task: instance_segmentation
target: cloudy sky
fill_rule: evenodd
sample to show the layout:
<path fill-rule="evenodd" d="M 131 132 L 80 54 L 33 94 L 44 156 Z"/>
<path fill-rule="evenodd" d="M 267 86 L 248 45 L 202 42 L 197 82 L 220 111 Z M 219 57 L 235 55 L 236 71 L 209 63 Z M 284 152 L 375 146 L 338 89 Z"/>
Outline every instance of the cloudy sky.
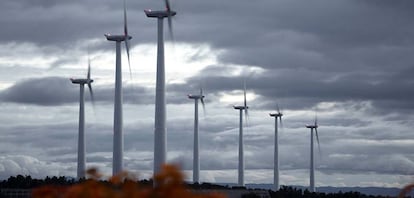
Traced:
<path fill-rule="evenodd" d="M 303 126 L 312 123 L 317 111 L 322 155 L 316 155 L 316 186 L 401 186 L 413 181 L 414 167 L 412 122 L 414 118 L 414 65 L 414 44 L 413 1 L 359 0 L 336 1 L 324 0 L 305 1 L 295 0 L 208 0 L 171 0 L 172 6 L 178 13 L 174 20 L 175 44 L 166 43 L 167 97 L 168 161 L 180 164 L 190 179 L 192 164 L 193 101 L 186 98 L 186 94 L 197 93 L 202 86 L 206 95 L 206 114 L 200 117 L 201 180 L 208 182 L 237 182 L 238 132 L 238 112 L 232 109 L 232 105 L 242 105 L 242 79 L 247 83 L 250 112 L 249 125 L 245 132 L 246 183 L 272 183 L 274 120 L 267 115 L 279 104 L 284 114 L 284 128 L 280 135 L 281 185 L 309 185 L 309 152 L 310 132 Z M 29 174 L 35 177 L 50 175 L 76 176 L 76 166 L 79 87 L 70 83 L 69 77 L 85 77 L 87 68 L 87 52 L 89 48 L 92 65 L 93 84 L 97 102 L 94 109 L 88 101 L 86 108 L 87 167 L 98 167 L 109 176 L 112 165 L 112 139 L 115 48 L 114 43 L 105 40 L 104 33 L 122 34 L 122 0 L 79 0 L 65 1 L 43 0 L 1 0 L 0 8 L 0 179 L 19 174 Z M 142 10 L 149 8 L 164 9 L 163 0 L 127 0 L 129 29 L 131 36 L 131 53 L 132 79 L 125 63 L 123 68 L 124 80 L 124 111 L 125 165 L 128 170 L 139 173 L 142 179 L 152 175 L 156 49 L 156 20 L 147 18 Z M 122 62 L 127 63 L 124 52 Z"/>

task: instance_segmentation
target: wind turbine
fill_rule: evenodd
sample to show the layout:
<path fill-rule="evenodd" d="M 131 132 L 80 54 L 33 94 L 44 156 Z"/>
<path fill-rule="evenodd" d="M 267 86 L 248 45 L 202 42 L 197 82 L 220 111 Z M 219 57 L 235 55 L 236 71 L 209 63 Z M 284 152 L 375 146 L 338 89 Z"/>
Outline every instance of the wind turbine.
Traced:
<path fill-rule="evenodd" d="M 275 118 L 275 130 L 274 149 L 274 185 L 275 191 L 279 190 L 280 189 L 279 178 L 279 148 L 278 150 L 279 145 L 278 134 L 278 119 L 280 123 L 281 128 L 282 126 L 282 117 L 283 115 L 280 110 L 278 106 L 277 108 L 277 113 L 271 113 L 269 114 L 270 116 Z"/>
<path fill-rule="evenodd" d="M 248 110 L 246 95 L 246 86 L 244 82 L 244 105 L 242 106 L 233 106 L 234 109 L 239 110 L 239 154 L 238 173 L 238 185 L 240 186 L 244 186 L 244 150 L 243 131 L 243 113 L 244 111 L 246 118 L 246 120 L 247 122 Z"/>
<path fill-rule="evenodd" d="M 77 179 L 85 178 L 86 167 L 85 148 L 85 122 L 84 101 L 84 85 L 87 84 L 91 95 L 91 100 L 93 104 L 94 102 L 94 97 L 91 84 L 94 80 L 90 78 L 91 67 L 90 69 L 90 60 L 88 57 L 88 69 L 87 78 L 85 79 L 74 79 L 72 78 L 70 79 L 73 84 L 79 84 L 80 86 L 80 97 L 79 118 L 79 123 L 78 144 L 78 152 L 77 173 Z"/>
<path fill-rule="evenodd" d="M 199 136 L 198 117 L 198 101 L 200 100 L 202 104 L 204 112 L 205 112 L 205 108 L 204 97 L 202 89 L 200 89 L 200 91 L 199 95 L 193 95 L 189 94 L 188 97 L 190 99 L 194 99 L 195 104 L 194 131 L 194 142 L 193 147 L 194 145 L 193 154 L 193 183 L 200 183 L 199 176 L 200 171 L 199 152 Z"/>
<path fill-rule="evenodd" d="M 104 34 L 108 41 L 116 41 L 116 62 L 115 85 L 114 110 L 114 128 L 113 151 L 113 176 L 121 172 L 123 168 L 123 131 L 122 133 L 123 125 L 122 100 L 123 96 L 122 89 L 122 78 L 121 55 L 121 42 L 125 40 L 125 46 L 127 54 L 130 73 L 132 76 L 131 72 L 129 52 L 129 40 L 133 38 L 128 34 L 127 21 L 126 4 L 125 0 L 124 1 L 124 35 L 118 35 Z"/>
<path fill-rule="evenodd" d="M 172 31 L 172 17 L 176 15 L 176 12 L 171 10 L 170 4 L 168 0 L 165 0 L 166 10 L 159 11 L 147 10 L 143 10 L 148 17 L 153 18 L 157 18 L 158 24 L 158 35 L 157 58 L 157 66 L 156 89 L 155 114 L 154 146 L 154 174 L 159 173 L 162 165 L 166 163 L 166 111 L 165 88 L 165 75 L 164 54 L 163 19 L 168 17 L 169 33 L 172 39 L 173 36 Z"/>
<path fill-rule="evenodd" d="M 320 154 L 320 147 L 318 133 L 317 129 L 318 127 L 317 121 L 317 117 L 315 114 L 315 120 L 313 125 L 306 125 L 306 128 L 310 128 L 311 130 L 311 134 L 310 138 L 311 142 L 310 147 L 311 147 L 310 154 L 310 190 L 311 192 L 315 192 L 315 178 L 314 173 L 315 169 L 314 164 L 314 150 L 313 133 L 315 129 L 315 132 L 318 145 L 319 152 Z"/>

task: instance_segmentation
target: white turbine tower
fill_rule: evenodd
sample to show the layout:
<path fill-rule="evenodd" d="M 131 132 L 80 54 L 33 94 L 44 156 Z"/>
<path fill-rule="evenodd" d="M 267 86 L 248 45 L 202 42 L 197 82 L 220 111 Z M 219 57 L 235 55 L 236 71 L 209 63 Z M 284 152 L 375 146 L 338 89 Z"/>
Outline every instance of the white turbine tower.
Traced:
<path fill-rule="evenodd" d="M 318 133 L 317 129 L 318 127 L 317 122 L 317 118 L 315 115 L 315 120 L 313 125 L 306 125 L 306 128 L 310 128 L 311 129 L 310 142 L 311 140 L 310 149 L 310 190 L 311 192 L 315 192 L 315 177 L 314 173 L 315 169 L 314 164 L 314 148 L 313 133 L 315 129 L 315 132 L 318 145 L 319 152 L 320 154 L 320 147 Z"/>
<path fill-rule="evenodd" d="M 238 185 L 240 186 L 244 186 L 244 149 L 243 130 L 243 111 L 244 111 L 246 118 L 246 120 L 247 122 L 248 110 L 246 95 L 246 87 L 244 83 L 244 105 L 242 106 L 233 106 L 234 109 L 239 110 L 239 154 L 238 173 Z"/>
<path fill-rule="evenodd" d="M 193 183 L 200 183 L 199 176 L 200 171 L 199 152 L 199 136 L 198 117 L 198 101 L 200 100 L 202 104 L 204 112 L 205 112 L 205 108 L 204 97 L 202 89 L 200 89 L 200 94 L 198 95 L 193 95 L 189 94 L 188 97 L 190 99 L 194 99 L 195 104 L 194 129 L 194 142 L 193 147 L 194 145 L 193 154 Z"/>
<path fill-rule="evenodd" d="M 156 89 L 155 114 L 154 144 L 154 174 L 158 174 L 161 169 L 161 167 L 166 161 L 166 111 L 165 88 L 165 75 L 164 54 L 163 19 L 168 18 L 169 31 L 171 38 L 173 37 L 172 30 L 172 17 L 176 15 L 176 12 L 171 10 L 170 4 L 168 0 L 165 0 L 166 10 L 158 11 L 148 10 L 144 10 L 147 17 L 154 18 L 158 18 L 158 35 L 157 58 L 157 66 Z"/>
<path fill-rule="evenodd" d="M 271 113 L 269 114 L 270 116 L 275 118 L 275 130 L 274 149 L 274 190 L 277 191 L 280 189 L 279 178 L 279 151 L 278 128 L 278 119 L 280 123 L 280 127 L 282 127 L 282 117 L 283 115 L 280 110 L 278 106 L 277 108 L 277 113 Z"/>
<path fill-rule="evenodd" d="M 127 23 L 126 4 L 125 0 L 124 1 L 124 35 L 115 35 L 105 34 L 108 41 L 116 41 L 116 62 L 115 85 L 114 110 L 114 124 L 113 155 L 113 176 L 122 171 L 123 167 L 123 131 L 122 133 L 123 126 L 122 99 L 123 101 L 122 90 L 122 78 L 121 55 L 121 42 L 124 41 L 128 59 L 128 64 L 130 63 L 129 52 L 129 40 L 133 38 L 128 34 Z M 131 68 L 129 64 L 129 68 L 131 73 Z"/>
<path fill-rule="evenodd" d="M 90 78 L 90 61 L 88 57 L 88 69 L 87 78 L 85 79 L 74 79 L 72 78 L 70 79 L 73 84 L 79 84 L 80 86 L 80 97 L 79 118 L 79 123 L 78 144 L 78 152 L 77 173 L 77 179 L 85 178 L 86 167 L 85 146 L 85 121 L 84 100 L 84 85 L 87 84 L 91 95 L 91 100 L 93 104 L 94 102 L 94 97 L 91 84 L 94 80 Z"/>

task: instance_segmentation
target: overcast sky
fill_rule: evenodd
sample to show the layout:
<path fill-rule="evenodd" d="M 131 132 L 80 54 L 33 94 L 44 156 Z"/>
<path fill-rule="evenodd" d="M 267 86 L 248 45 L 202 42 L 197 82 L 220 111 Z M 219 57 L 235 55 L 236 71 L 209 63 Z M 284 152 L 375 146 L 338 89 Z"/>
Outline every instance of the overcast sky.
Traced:
<path fill-rule="evenodd" d="M 206 113 L 200 117 L 201 182 L 237 182 L 238 128 L 238 112 L 231 107 L 243 103 L 242 83 L 245 79 L 248 89 L 249 125 L 245 132 L 246 183 L 272 183 L 274 122 L 268 113 L 273 112 L 278 104 L 284 112 L 284 128 L 280 135 L 281 185 L 309 185 L 309 154 L 310 132 L 304 126 L 312 123 L 317 111 L 322 155 L 316 155 L 316 186 L 401 186 L 413 181 L 414 167 L 412 122 L 414 118 L 414 42 L 414 1 L 360 0 L 333 1 L 327 0 L 302 1 L 298 0 L 208 0 L 171 0 L 172 7 L 178 13 L 174 20 L 175 43 L 166 42 L 168 161 L 180 164 L 191 179 L 194 103 L 185 96 L 203 88 L 206 96 Z M 93 109 L 87 94 L 86 119 L 87 167 L 98 167 L 109 176 L 112 168 L 112 142 L 115 44 L 105 40 L 104 33 L 120 34 L 123 30 L 122 0 L 79 0 L 65 1 L 43 0 L 1 0 L 0 8 L 0 179 L 19 174 L 41 177 L 48 175 L 76 176 L 76 171 L 79 95 L 79 87 L 70 83 L 69 78 L 86 76 L 88 47 L 90 52 L 97 106 Z M 127 0 L 129 30 L 131 37 L 131 57 L 132 79 L 125 63 L 123 67 L 124 83 L 124 110 L 125 168 L 138 173 L 142 179 L 152 175 L 156 52 L 156 20 L 147 18 L 142 10 L 149 8 L 156 10 L 165 8 L 162 0 Z M 123 64 L 127 57 L 123 51 Z"/>

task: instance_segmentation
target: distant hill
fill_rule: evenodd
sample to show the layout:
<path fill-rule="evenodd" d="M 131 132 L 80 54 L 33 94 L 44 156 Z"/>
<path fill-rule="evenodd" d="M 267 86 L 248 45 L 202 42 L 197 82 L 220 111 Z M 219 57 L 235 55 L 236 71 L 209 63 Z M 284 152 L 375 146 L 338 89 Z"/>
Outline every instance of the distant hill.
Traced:
<path fill-rule="evenodd" d="M 401 190 L 402 189 L 396 188 L 374 187 L 333 187 L 327 186 L 325 187 L 317 187 L 317 191 L 320 192 L 329 193 L 348 192 L 359 192 L 363 194 L 378 196 L 376 195 L 387 196 L 397 196 Z M 254 188 L 263 189 L 270 189 L 274 188 L 272 184 L 246 184 L 246 187 L 256 189 Z M 303 190 L 307 188 L 308 187 L 300 186 L 290 186 L 292 187 Z M 224 184 L 230 186 L 233 184 Z M 414 193 L 412 193 L 413 197 Z"/>
<path fill-rule="evenodd" d="M 397 188 L 374 187 L 321 187 L 317 189 L 321 190 L 319 191 L 325 192 L 336 193 L 340 191 L 345 192 L 354 191 L 362 193 L 368 195 L 373 195 L 392 196 L 396 196 L 400 193 L 401 189 Z"/>

